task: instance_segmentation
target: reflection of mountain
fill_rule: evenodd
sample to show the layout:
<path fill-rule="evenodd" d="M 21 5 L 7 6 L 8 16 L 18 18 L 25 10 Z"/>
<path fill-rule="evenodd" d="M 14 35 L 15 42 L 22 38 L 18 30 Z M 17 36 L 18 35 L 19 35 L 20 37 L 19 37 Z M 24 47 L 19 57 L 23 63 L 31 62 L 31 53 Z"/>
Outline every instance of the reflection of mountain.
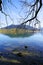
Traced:
<path fill-rule="evenodd" d="M 43 65 L 43 36 L 39 33 L 34 35 L 33 36 L 24 38 L 25 37 L 21 38 L 11 38 L 5 35 L 1 34 L 0 35 L 0 65 Z M 27 47 L 28 48 L 25 47 L 26 45 Z M 19 64 L 19 62 L 20 62 L 20 63 Z"/>
<path fill-rule="evenodd" d="M 38 34 L 34 34 L 34 35 L 30 37 L 27 37 L 23 38 L 25 37 L 19 38 L 11 38 L 5 35 L 1 34 L 0 35 L 0 65 L 39 65 L 43 65 L 43 37 L 39 32 Z M 26 45 L 27 47 L 28 48 L 25 47 Z M 20 61 L 20 64 L 19 63 Z M 18 63 L 19 64 L 17 64 L 17 63 Z M 30 64 L 30 63 L 31 63 L 32 64 Z"/>
<path fill-rule="evenodd" d="M 5 27 L 4 27 L 0 29 L 0 31 L 1 33 L 9 35 L 11 37 L 20 37 L 18 36 L 25 37 L 30 36 L 35 33 L 33 32 L 38 30 L 38 29 L 31 26 L 25 25 L 27 26 L 23 25 L 10 25 Z"/>
<path fill-rule="evenodd" d="M 30 37 L 26 37 L 24 38 L 24 37 L 21 38 L 21 37 L 20 38 L 11 38 L 7 36 L 2 34 L 0 34 L 0 48 L 3 48 L 4 47 L 5 48 L 9 47 L 9 48 L 14 48 L 17 47 L 18 50 L 18 47 L 19 47 L 19 50 L 24 49 L 24 46 L 29 46 L 28 48 L 33 49 L 34 48 L 34 50 L 42 50 L 43 51 L 43 36 L 39 33 L 33 35 L 33 36 Z M 19 46 L 20 46 L 20 47 Z M 1 49 L 0 49 L 1 50 Z"/>
<path fill-rule="evenodd" d="M 40 27 L 40 32 L 43 36 L 43 27 L 41 29 Z"/>

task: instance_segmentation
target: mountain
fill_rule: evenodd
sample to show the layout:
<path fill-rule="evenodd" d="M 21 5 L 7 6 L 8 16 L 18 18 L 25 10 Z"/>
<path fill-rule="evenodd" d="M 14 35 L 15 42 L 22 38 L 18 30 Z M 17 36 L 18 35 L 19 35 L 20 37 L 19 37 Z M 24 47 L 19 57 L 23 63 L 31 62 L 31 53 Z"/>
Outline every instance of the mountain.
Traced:
<path fill-rule="evenodd" d="M 25 25 L 27 26 L 23 25 L 10 25 L 2 28 L 0 29 L 8 29 L 15 28 L 24 29 L 35 30 L 33 29 L 37 29 L 31 26 Z"/>
<path fill-rule="evenodd" d="M 0 33 L 5 34 L 11 37 L 25 37 L 30 36 L 34 34 L 34 31 L 37 31 L 38 29 L 31 26 L 25 25 L 27 26 L 23 25 L 11 25 L 4 27 L 0 29 Z"/>

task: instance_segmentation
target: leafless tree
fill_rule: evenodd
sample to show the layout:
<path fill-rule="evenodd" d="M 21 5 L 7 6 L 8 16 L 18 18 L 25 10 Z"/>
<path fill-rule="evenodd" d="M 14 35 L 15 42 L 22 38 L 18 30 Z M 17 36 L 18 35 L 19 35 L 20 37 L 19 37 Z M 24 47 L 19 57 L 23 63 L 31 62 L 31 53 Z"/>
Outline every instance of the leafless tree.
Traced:
<path fill-rule="evenodd" d="M 39 12 L 42 6 L 42 0 L 34 0 L 34 3 L 32 5 L 30 2 L 30 5 L 27 1 L 27 0 L 22 1 L 24 0 L 20 0 L 20 1 L 23 5 L 24 6 L 29 8 L 30 6 L 29 12 L 28 10 L 28 15 L 25 16 L 27 17 L 23 20 L 25 21 L 20 24 L 23 25 L 25 23 L 30 22 L 35 19 L 37 20 L 39 19 L 36 19 Z M 29 15 L 33 14 L 31 13 L 34 12 L 33 16 L 29 19 L 28 20 Z M 31 8 L 31 12 L 30 10 Z"/>
<path fill-rule="evenodd" d="M 2 12 L 5 16 L 5 18 L 7 26 L 8 26 L 7 17 L 9 17 L 12 22 L 14 22 L 10 15 L 5 13 L 3 10 L 2 5 L 4 8 L 3 2 L 4 1 L 0 0 L 0 8 L 1 14 Z M 9 3 L 16 8 L 16 6 L 12 4 L 14 3 L 11 2 L 11 0 L 7 0 L 8 2 Z"/>
<path fill-rule="evenodd" d="M 27 22 L 31 23 L 31 21 L 35 19 L 38 20 L 37 17 L 38 13 L 40 10 L 42 6 L 42 0 L 34 0 L 34 3 L 30 4 L 32 3 L 28 4 L 30 3 L 26 0 L 20 0 L 20 1 L 23 5 L 24 6 L 27 8 L 28 6 L 29 10 L 29 11 L 26 12 L 29 14 L 26 15 L 22 23 L 20 24 L 22 25 L 27 23 Z M 9 16 L 11 15 L 6 14 L 2 9 L 3 2 L 1 1 L 3 0 L 0 0 L 0 11 L 4 14 L 6 19 L 6 24 L 7 22 L 7 17 L 9 17 L 13 22 L 13 19 Z M 12 3 L 12 0 L 7 0 L 8 2 L 9 3 L 16 8 L 15 4 Z M 31 15 L 32 13 L 32 18 L 31 16 L 29 20 L 28 18 L 30 14 Z M 7 25 L 8 25 L 8 24 L 7 23 Z"/>

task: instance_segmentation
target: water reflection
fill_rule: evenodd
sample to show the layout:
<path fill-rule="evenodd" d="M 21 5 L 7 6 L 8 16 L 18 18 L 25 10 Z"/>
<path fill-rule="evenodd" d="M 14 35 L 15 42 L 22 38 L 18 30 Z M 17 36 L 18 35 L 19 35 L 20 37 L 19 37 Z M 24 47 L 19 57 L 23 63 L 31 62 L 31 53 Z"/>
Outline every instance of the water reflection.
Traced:
<path fill-rule="evenodd" d="M 29 37 L 25 37 L 19 38 L 21 37 L 17 38 L 11 38 L 5 35 L 1 34 L 0 35 L 0 50 L 5 49 L 3 48 L 9 47 L 13 48 L 17 47 L 21 45 L 28 45 L 36 47 L 34 48 L 39 48 L 39 46 L 42 50 L 43 46 L 43 35 L 41 33 L 37 33 Z"/>

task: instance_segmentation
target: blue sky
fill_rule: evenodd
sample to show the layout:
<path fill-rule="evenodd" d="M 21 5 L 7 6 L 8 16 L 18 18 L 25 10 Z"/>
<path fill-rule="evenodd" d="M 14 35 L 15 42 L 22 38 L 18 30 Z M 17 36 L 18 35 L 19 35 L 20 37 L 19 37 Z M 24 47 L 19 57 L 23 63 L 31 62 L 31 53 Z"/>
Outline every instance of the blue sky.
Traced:
<path fill-rule="evenodd" d="M 22 20 L 21 17 L 24 17 L 25 14 L 24 14 L 24 12 L 22 12 L 23 10 L 21 11 L 21 6 L 23 5 L 19 2 L 19 0 L 11 0 L 12 1 L 13 5 L 10 4 L 10 3 L 8 3 L 8 0 L 2 0 L 3 1 L 3 10 L 5 13 L 11 16 L 10 17 L 14 20 L 12 22 L 11 19 L 9 17 L 7 17 L 7 22 L 8 22 L 8 24 L 10 25 L 10 24 L 18 24 L 22 22 Z M 5 15 L 0 12 L 0 28 L 1 26 L 6 26 L 6 19 L 5 19 Z M 41 21 L 41 27 L 43 27 L 43 5 L 39 13 L 38 13 L 38 18 Z M 35 0 L 28 0 L 30 2 Z M 21 14 L 20 11 L 21 11 Z M 15 5 L 13 6 L 13 5 Z M 10 1 L 10 0 L 9 0 Z M 21 22 L 20 21 L 21 21 Z"/>

